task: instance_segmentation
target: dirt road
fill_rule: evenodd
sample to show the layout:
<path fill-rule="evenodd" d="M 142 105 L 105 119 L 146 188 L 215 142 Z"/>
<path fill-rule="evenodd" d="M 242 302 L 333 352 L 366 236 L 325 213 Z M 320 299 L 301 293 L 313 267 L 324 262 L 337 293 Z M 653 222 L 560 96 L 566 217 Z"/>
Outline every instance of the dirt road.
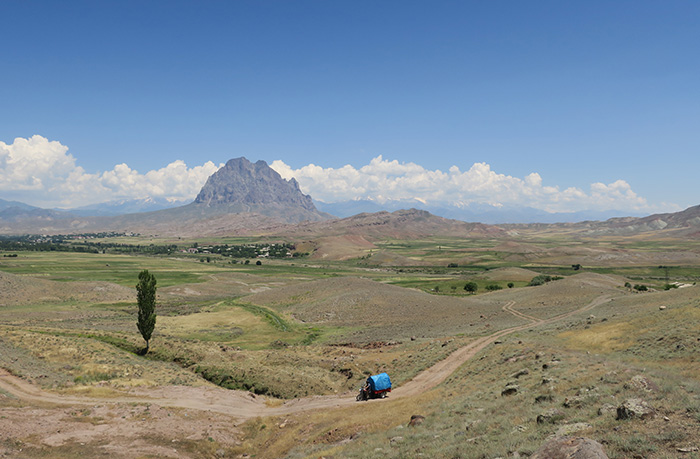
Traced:
<path fill-rule="evenodd" d="M 154 404 L 163 407 L 176 407 L 222 413 L 241 420 L 262 416 L 271 416 L 288 414 L 311 410 L 324 409 L 350 406 L 356 404 L 354 394 L 348 395 L 317 396 L 290 400 L 278 406 L 269 406 L 264 397 L 256 397 L 249 393 L 216 388 L 196 388 L 180 386 L 135 390 L 133 396 L 103 398 L 68 396 L 46 392 L 31 384 L 10 374 L 5 369 L 0 369 L 0 389 L 22 400 L 53 404 L 74 406 L 112 403 L 116 404 L 125 403 Z M 514 310 L 515 302 L 508 302 L 502 309 L 529 323 L 502 330 L 476 340 L 454 352 L 446 358 L 419 374 L 415 378 L 392 391 L 390 398 L 380 403 L 386 403 L 399 398 L 415 396 L 435 387 L 443 381 L 463 364 L 489 345 L 509 334 L 539 326 L 553 323 L 592 309 L 610 300 L 609 296 L 600 296 L 587 305 L 577 310 L 548 319 L 539 319 Z"/>

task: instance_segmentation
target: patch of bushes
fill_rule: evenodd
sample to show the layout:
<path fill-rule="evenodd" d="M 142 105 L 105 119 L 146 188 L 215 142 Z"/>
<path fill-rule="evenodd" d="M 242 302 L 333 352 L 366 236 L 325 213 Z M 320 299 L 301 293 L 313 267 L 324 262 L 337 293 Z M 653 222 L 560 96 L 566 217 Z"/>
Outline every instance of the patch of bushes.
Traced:
<path fill-rule="evenodd" d="M 476 282 L 470 281 L 471 282 L 467 282 L 464 287 L 464 290 L 469 293 L 475 293 L 478 289 L 478 285 Z"/>
<path fill-rule="evenodd" d="M 78 376 L 74 378 L 74 382 L 78 384 L 87 384 L 93 382 L 107 381 L 118 377 L 120 375 L 115 372 L 103 372 L 95 371 Z"/>
<path fill-rule="evenodd" d="M 245 390 L 260 395 L 266 395 L 284 399 L 283 395 L 271 389 L 259 381 L 252 380 L 247 377 L 244 371 L 240 375 L 236 373 L 235 369 L 226 369 L 218 367 L 195 366 L 194 372 L 203 378 L 223 388 L 234 390 Z"/>
<path fill-rule="evenodd" d="M 533 278 L 528 285 L 529 286 L 537 286 L 542 285 L 553 280 L 552 276 L 546 275 L 538 275 Z"/>
<path fill-rule="evenodd" d="M 321 336 L 321 332 L 320 329 L 316 328 L 311 328 L 307 333 L 306 337 L 302 340 L 302 344 L 306 345 L 310 345 L 311 344 L 315 341 Z"/>

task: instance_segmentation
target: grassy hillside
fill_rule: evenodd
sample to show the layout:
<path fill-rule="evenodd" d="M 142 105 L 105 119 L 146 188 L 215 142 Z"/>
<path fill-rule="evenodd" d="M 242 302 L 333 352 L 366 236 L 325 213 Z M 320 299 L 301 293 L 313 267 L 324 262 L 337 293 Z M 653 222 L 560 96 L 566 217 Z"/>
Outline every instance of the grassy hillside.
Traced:
<path fill-rule="evenodd" d="M 4 437 L 0 452 L 10 457 L 58 457 L 91 456 L 240 457 L 462 457 L 471 458 L 528 457 L 549 435 L 568 432 L 601 441 L 611 458 L 697 458 L 700 419 L 700 342 L 695 333 L 700 327 L 698 248 L 691 241 L 634 239 L 583 241 L 531 231 L 509 242 L 483 235 L 476 239 L 440 238 L 372 240 L 334 237 L 327 257 L 270 260 L 247 264 L 219 256 L 160 256 L 41 252 L 20 252 L 0 259 L 0 373 L 0 402 Z M 138 355 L 144 344 L 136 328 L 135 283 L 139 270 L 148 269 L 158 277 L 158 317 L 149 355 Z M 401 395 L 425 371 L 465 346 L 481 342 L 486 345 L 437 385 Z M 397 389 L 385 400 L 356 403 L 353 396 L 368 374 L 388 371 Z M 617 407 L 630 398 L 639 398 L 656 410 L 650 419 L 616 420 Z M 562 278 L 536 286 L 527 286 L 540 273 Z M 406 426 L 414 413 L 426 417 L 421 426 Z M 477 282 L 477 294 L 464 291 L 466 282 Z M 511 396 L 502 393 L 509 384 L 519 386 Z M 668 282 L 679 282 L 684 288 L 663 289 Z M 353 255 L 347 260 L 338 254 L 348 249 Z M 633 289 L 634 284 L 648 286 L 647 292 Z M 28 388 L 11 392 L 20 381 Z M 549 414 L 540 424 L 536 417 Z"/>

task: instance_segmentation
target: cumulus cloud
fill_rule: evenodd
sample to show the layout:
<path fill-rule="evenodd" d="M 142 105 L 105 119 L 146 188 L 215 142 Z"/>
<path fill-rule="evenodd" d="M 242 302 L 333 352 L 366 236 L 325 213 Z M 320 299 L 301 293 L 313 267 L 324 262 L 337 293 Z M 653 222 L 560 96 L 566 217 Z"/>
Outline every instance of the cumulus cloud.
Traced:
<path fill-rule="evenodd" d="M 125 164 L 117 164 L 112 170 L 90 174 L 76 164 L 76 160 L 68 151 L 68 147 L 35 134 L 27 139 L 17 137 L 11 145 L 0 141 L 0 197 L 7 200 L 16 200 L 43 207 L 75 207 L 118 199 L 125 199 L 149 197 L 177 200 L 193 199 L 209 177 L 220 167 L 210 161 L 200 166 L 189 168 L 182 160 L 177 160 L 160 169 L 142 174 Z"/>
<path fill-rule="evenodd" d="M 285 179 L 295 177 L 304 192 L 323 202 L 336 202 L 363 199 L 368 199 L 381 203 L 390 200 L 415 200 L 434 205 L 447 205 L 461 207 L 476 203 L 498 206 L 528 206 L 552 212 L 567 212 L 583 210 L 609 210 L 650 211 L 651 207 L 646 199 L 637 195 L 623 179 L 610 184 L 593 183 L 588 191 L 573 187 L 561 189 L 557 186 L 547 186 L 540 175 L 534 172 L 522 178 L 498 173 L 492 170 L 489 164 L 481 162 L 474 164 L 464 172 L 457 166 L 452 166 L 447 172 L 427 169 L 414 163 L 402 163 L 395 160 L 386 160 L 379 156 L 358 169 L 349 165 L 338 168 L 325 168 L 312 164 L 294 170 L 280 159 L 270 165 Z"/>
<path fill-rule="evenodd" d="M 656 210 L 642 197 L 635 193 L 627 182 L 620 180 L 610 183 L 593 183 L 588 190 L 573 187 L 563 188 L 546 184 L 542 176 L 534 171 L 522 178 L 497 173 L 485 162 L 475 163 L 464 172 L 456 165 L 445 171 L 427 169 L 418 164 L 385 159 L 380 155 L 359 168 L 348 165 L 338 168 L 326 168 L 312 164 L 294 170 L 280 159 L 270 165 L 285 179 L 295 178 L 304 192 L 323 202 L 336 202 L 363 199 L 369 199 L 381 204 L 391 200 L 416 200 L 429 205 L 467 206 L 471 204 L 488 204 L 496 206 L 528 206 L 552 212 L 567 212 L 583 210 L 619 210 L 645 212 Z M 220 167 L 210 161 L 200 166 L 188 167 L 184 161 L 176 160 L 162 168 L 141 173 L 123 163 L 103 172 L 89 173 L 79 166 L 64 144 L 36 135 L 29 138 L 16 138 L 12 144 L 0 143 L 0 199 L 16 200 L 43 207 L 75 207 L 119 199 L 151 197 L 175 200 L 192 200 L 209 177 Z"/>

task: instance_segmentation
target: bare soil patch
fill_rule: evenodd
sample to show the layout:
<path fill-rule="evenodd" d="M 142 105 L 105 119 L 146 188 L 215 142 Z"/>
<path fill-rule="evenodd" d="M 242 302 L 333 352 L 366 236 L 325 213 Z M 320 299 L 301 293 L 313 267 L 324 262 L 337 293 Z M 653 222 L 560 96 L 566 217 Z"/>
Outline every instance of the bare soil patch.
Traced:
<path fill-rule="evenodd" d="M 208 457 L 217 450 L 228 453 L 239 444 L 240 433 L 236 427 L 236 421 L 225 415 L 175 408 L 166 408 L 153 404 L 110 404 L 79 405 L 66 407 L 38 406 L 2 406 L 2 415 L 0 419 L 0 455 L 11 457 L 35 457 L 48 448 L 53 452 L 50 457 L 93 457 L 102 456 L 122 458 L 143 457 L 141 456 L 174 458 L 187 457 Z"/>

